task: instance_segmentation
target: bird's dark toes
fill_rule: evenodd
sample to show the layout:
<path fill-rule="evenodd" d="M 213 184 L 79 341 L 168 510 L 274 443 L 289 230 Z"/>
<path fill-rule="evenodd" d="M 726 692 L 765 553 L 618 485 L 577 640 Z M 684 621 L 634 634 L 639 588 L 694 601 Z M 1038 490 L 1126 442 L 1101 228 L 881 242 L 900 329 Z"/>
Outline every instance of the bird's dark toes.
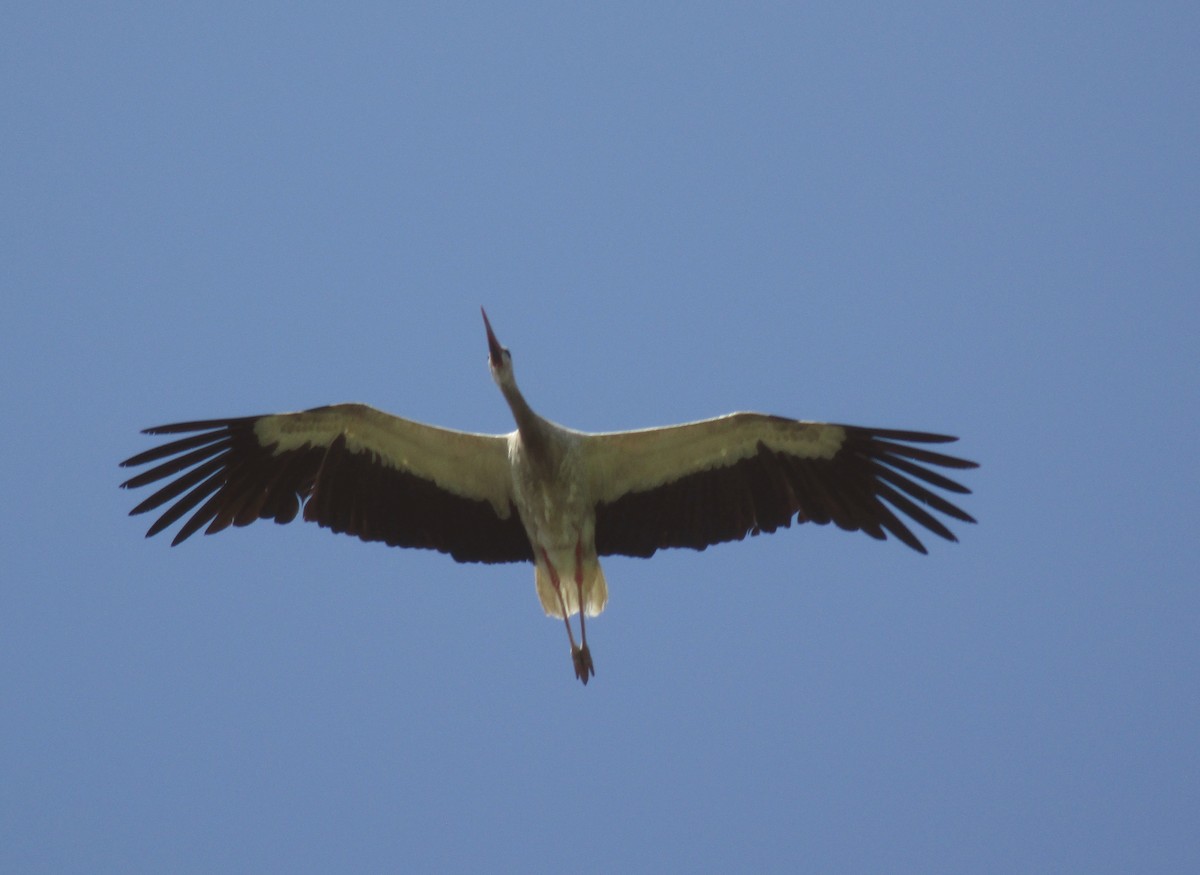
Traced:
<path fill-rule="evenodd" d="M 573 647 L 572 652 L 572 657 L 576 676 L 582 683 L 586 685 L 590 677 L 594 675 L 594 667 L 589 649 L 585 646 L 581 647 Z"/>

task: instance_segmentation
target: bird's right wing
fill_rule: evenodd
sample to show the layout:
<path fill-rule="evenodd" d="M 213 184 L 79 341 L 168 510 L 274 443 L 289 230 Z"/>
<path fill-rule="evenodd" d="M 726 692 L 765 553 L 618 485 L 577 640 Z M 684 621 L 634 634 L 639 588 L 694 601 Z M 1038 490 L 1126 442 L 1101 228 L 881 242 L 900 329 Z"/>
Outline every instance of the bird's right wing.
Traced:
<path fill-rule="evenodd" d="M 166 481 L 158 490 L 132 510 L 132 515 L 167 507 L 146 534 L 153 535 L 192 513 L 172 541 L 176 545 L 205 526 L 206 534 L 268 518 L 280 523 L 290 522 L 303 506 L 304 518 L 334 530 L 395 546 L 437 549 L 460 561 L 502 562 L 532 560 L 532 551 L 512 501 L 506 436 L 476 434 L 443 429 L 396 417 L 361 404 L 341 404 L 295 413 L 181 423 L 146 429 L 147 434 L 188 434 L 121 462 L 123 468 L 160 463 L 121 484 L 128 489 Z"/>
<path fill-rule="evenodd" d="M 596 503 L 596 545 L 598 553 L 649 556 L 662 547 L 700 548 L 789 525 L 793 519 L 860 531 L 881 540 L 889 533 L 919 552 L 927 552 L 900 515 L 949 540 L 957 539 L 930 509 L 967 523 L 975 520 L 934 490 L 964 494 L 970 491 L 933 468 L 976 468 L 973 462 L 925 449 L 921 444 L 950 442 L 956 438 L 936 434 L 800 421 L 754 413 L 737 413 L 713 419 L 662 428 L 588 435 L 583 443 L 590 493 Z"/>

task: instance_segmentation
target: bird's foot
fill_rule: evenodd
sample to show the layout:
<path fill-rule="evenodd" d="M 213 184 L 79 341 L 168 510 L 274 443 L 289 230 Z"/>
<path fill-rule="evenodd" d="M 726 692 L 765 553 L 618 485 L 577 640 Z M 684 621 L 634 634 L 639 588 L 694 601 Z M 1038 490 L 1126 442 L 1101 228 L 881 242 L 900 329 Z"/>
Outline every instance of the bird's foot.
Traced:
<path fill-rule="evenodd" d="M 589 649 L 586 645 L 580 647 L 572 645 L 572 656 L 574 667 L 576 677 L 585 685 L 588 683 L 589 677 L 594 676 L 594 668 Z"/>

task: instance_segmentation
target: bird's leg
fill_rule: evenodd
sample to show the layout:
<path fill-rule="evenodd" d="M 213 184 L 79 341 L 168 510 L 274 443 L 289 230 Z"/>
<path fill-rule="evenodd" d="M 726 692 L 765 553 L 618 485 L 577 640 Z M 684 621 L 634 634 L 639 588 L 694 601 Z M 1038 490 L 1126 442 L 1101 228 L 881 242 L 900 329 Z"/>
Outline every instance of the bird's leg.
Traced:
<path fill-rule="evenodd" d="M 578 652 L 573 650 L 573 658 L 577 675 L 586 686 L 588 676 L 594 676 L 594 667 L 586 639 L 586 628 L 585 624 L 586 606 L 583 588 L 583 551 L 581 541 L 577 541 L 575 552 L 575 582 L 577 587 L 581 633 L 581 646 Z"/>
<path fill-rule="evenodd" d="M 541 553 L 550 577 L 552 585 L 558 595 L 569 640 L 576 676 L 586 685 L 589 675 L 585 672 L 581 654 L 586 653 L 586 647 L 582 650 L 576 645 L 572 629 L 570 625 L 568 609 L 562 592 L 560 578 L 546 551 L 542 548 Z M 590 654 L 585 664 L 590 665 Z M 581 635 L 583 630 L 581 625 Z"/>

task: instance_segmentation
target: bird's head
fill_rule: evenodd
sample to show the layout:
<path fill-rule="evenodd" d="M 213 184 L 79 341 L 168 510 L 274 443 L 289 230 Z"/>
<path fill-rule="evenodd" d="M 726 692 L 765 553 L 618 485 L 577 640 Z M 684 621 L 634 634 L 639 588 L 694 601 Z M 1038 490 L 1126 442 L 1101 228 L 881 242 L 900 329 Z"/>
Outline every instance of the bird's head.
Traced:
<path fill-rule="evenodd" d="M 499 343 L 492 329 L 485 310 L 481 309 L 487 334 L 489 350 L 489 365 L 493 378 L 497 384 L 502 386 L 507 383 L 511 383 L 513 379 L 513 370 L 511 352 Z"/>

